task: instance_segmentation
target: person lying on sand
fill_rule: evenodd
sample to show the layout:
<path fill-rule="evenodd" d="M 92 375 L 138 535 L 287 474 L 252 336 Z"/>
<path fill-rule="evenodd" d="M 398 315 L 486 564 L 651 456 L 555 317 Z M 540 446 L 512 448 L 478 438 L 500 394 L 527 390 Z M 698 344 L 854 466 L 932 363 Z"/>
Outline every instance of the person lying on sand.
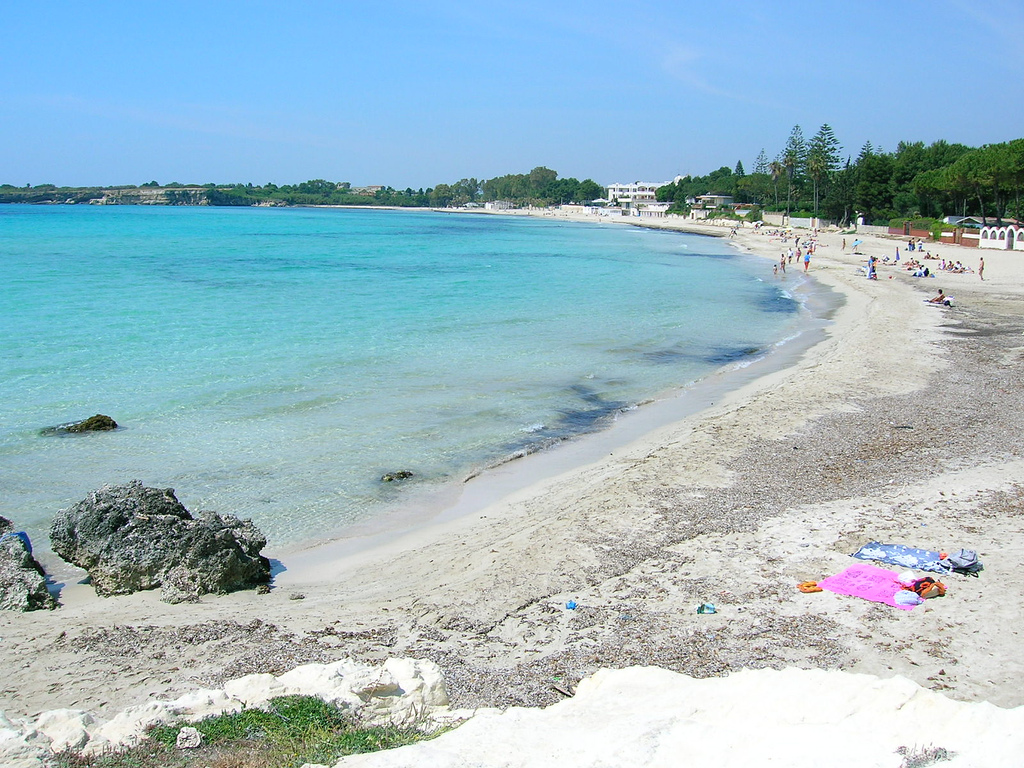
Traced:
<path fill-rule="evenodd" d="M 948 297 L 946 296 L 941 288 L 939 288 L 937 296 L 925 301 L 935 304 L 939 304 L 947 306 L 951 306 L 951 303 Z"/>

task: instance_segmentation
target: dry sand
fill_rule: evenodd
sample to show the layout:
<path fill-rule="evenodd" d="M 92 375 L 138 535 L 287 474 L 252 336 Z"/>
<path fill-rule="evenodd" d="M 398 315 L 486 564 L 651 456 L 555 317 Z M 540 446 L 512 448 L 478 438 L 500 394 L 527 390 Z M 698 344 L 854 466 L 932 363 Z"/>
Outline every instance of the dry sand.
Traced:
<path fill-rule="evenodd" d="M 1024 665 L 1018 657 L 1024 584 L 1015 578 L 1024 550 L 1024 406 L 1019 373 L 1024 352 L 1024 254 L 985 251 L 986 281 L 971 273 L 915 280 L 905 270 L 882 266 L 875 282 L 856 271 L 865 257 L 841 250 L 841 233 L 824 234 L 810 274 L 846 297 L 823 341 L 786 368 L 750 381 L 693 416 L 658 427 L 590 462 L 544 478 L 378 546 L 290 554 L 272 592 L 209 596 L 197 605 L 165 605 L 153 594 L 101 599 L 86 585 L 68 584 L 59 611 L 0 616 L 0 662 L 5 670 L 0 709 L 18 717 L 60 707 L 88 708 L 102 718 L 152 695 L 169 697 L 257 670 L 278 674 L 303 661 L 377 660 L 404 655 L 434 659 L 443 666 L 455 706 L 545 704 L 561 699 L 553 684 L 563 687 L 600 668 L 646 664 L 708 678 L 742 668 L 821 668 L 904 676 L 954 699 L 1024 705 Z M 832 593 L 802 594 L 794 585 L 840 571 L 852 563 L 849 554 L 871 539 L 941 550 L 976 548 L 986 567 L 980 578 L 949 577 L 948 595 L 907 612 Z M 735 238 L 736 245 L 775 260 L 786 245 L 746 229 Z M 467 497 L 501 485 L 512 464 L 466 484 Z M 891 255 L 899 241 L 867 236 L 860 254 Z M 940 245 L 937 252 L 975 267 L 981 251 Z M 957 299 L 952 309 L 925 305 L 939 285 Z M 694 608 L 707 600 L 719 606 L 717 615 L 697 615 Z"/>

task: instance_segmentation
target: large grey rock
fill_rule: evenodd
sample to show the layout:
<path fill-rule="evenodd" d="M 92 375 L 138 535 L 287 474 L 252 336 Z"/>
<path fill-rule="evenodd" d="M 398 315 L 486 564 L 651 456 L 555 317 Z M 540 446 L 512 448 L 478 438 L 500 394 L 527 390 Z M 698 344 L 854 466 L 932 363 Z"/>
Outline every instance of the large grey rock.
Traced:
<path fill-rule="evenodd" d="M 98 594 L 104 596 L 125 594 L 163 586 L 162 600 L 173 603 L 197 600 L 201 594 L 227 592 L 256 586 L 270 581 L 270 562 L 259 554 L 267 540 L 251 521 L 201 511 L 195 519 L 177 499 L 172 489 L 147 488 L 138 480 L 122 486 L 105 486 L 74 506 L 59 512 L 52 523 L 50 535 L 53 549 L 63 559 L 86 570 Z"/>
<path fill-rule="evenodd" d="M 57 608 L 57 602 L 47 589 L 44 570 L 32 554 L 26 538 L 15 532 L 12 522 L 0 516 L 0 610 L 26 611 Z"/>

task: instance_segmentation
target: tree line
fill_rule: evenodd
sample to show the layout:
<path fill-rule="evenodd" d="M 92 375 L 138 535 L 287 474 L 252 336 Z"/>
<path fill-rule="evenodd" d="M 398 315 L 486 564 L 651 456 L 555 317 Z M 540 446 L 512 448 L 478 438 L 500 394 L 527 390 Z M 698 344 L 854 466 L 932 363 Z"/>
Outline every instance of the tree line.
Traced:
<path fill-rule="evenodd" d="M 1024 138 L 975 148 L 939 140 L 927 146 L 922 142 L 900 142 L 892 153 L 865 143 L 856 158 L 844 157 L 841 145 L 830 125 L 824 123 L 810 140 L 805 139 L 801 126 L 794 126 L 785 145 L 771 161 L 763 148 L 748 175 L 739 161 L 733 169 L 725 166 L 704 176 L 687 176 L 658 189 L 658 200 L 672 203 L 670 210 L 688 210 L 687 200 L 704 194 L 733 195 L 735 202 L 755 205 L 767 210 L 820 216 L 845 225 L 861 215 L 867 223 L 886 225 L 897 219 L 934 219 L 949 215 L 976 216 L 984 220 L 1024 217 L 1020 192 L 1024 182 Z"/>
<path fill-rule="evenodd" d="M 398 189 L 388 186 L 366 190 L 354 189 L 350 183 L 315 179 L 292 185 L 215 184 L 187 185 L 174 182 L 162 186 L 153 180 L 140 186 L 104 187 L 58 187 L 51 184 L 17 187 L 8 184 L 0 185 L 0 203 L 83 203 L 106 196 L 133 201 L 144 191 L 160 190 L 164 200 L 170 205 L 187 205 L 204 204 L 218 206 L 295 205 L 372 205 L 410 207 L 448 207 L 502 200 L 517 206 L 533 205 L 542 207 L 570 203 L 585 203 L 602 197 L 605 189 L 591 179 L 559 178 L 556 171 L 538 166 L 526 174 L 511 174 L 486 180 L 466 178 L 450 184 L 442 183 L 432 188 Z"/>
<path fill-rule="evenodd" d="M 952 214 L 990 219 L 1024 218 L 1021 189 L 1024 184 L 1024 138 L 975 148 L 939 140 L 927 146 L 922 142 L 900 142 L 892 153 L 865 143 L 855 159 L 846 155 L 831 126 L 824 123 L 808 141 L 799 125 L 794 126 L 784 147 L 770 160 L 763 148 L 747 174 L 741 160 L 731 169 L 726 165 L 703 176 L 686 176 L 657 190 L 658 200 L 671 203 L 670 211 L 688 211 L 689 200 L 703 194 L 732 195 L 735 201 L 769 210 L 820 216 L 845 225 L 861 215 L 867 223 L 887 224 L 896 219 L 933 219 Z M 132 203 L 147 188 L 160 188 L 167 204 L 241 206 L 266 205 L 378 205 L 440 208 L 503 200 L 517 207 L 585 203 L 604 197 L 605 189 L 591 179 L 559 178 L 556 172 L 541 165 L 524 174 L 511 174 L 484 180 L 468 178 L 423 189 L 384 187 L 358 190 L 349 183 L 314 179 L 294 185 L 212 184 L 195 185 L 146 183 L 138 187 L 58 187 L 49 184 L 20 187 L 0 184 L 0 203 L 82 203 L 108 195 Z"/>

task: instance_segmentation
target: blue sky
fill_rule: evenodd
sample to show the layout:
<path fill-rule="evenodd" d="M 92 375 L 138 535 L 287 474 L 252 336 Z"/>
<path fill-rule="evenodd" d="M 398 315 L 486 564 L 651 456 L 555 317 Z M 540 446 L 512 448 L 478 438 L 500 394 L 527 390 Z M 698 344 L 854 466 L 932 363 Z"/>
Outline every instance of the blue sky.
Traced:
<path fill-rule="evenodd" d="M 181 1 L 173 2 L 4 2 L 0 12 L 4 85 L 0 93 L 0 182 L 62 185 L 220 182 L 293 183 L 312 178 L 418 188 L 468 177 L 487 178 L 546 165 L 563 175 L 600 182 L 663 181 L 679 173 L 702 174 L 741 159 L 748 172 L 762 147 L 771 158 L 782 148 L 795 123 L 810 137 L 826 122 L 853 157 L 867 140 L 890 151 L 900 141 L 948 140 L 973 146 L 1024 137 L 1024 4 L 1007 0 L 934 0 L 698 3 L 692 2 L 386 2 Z"/>

